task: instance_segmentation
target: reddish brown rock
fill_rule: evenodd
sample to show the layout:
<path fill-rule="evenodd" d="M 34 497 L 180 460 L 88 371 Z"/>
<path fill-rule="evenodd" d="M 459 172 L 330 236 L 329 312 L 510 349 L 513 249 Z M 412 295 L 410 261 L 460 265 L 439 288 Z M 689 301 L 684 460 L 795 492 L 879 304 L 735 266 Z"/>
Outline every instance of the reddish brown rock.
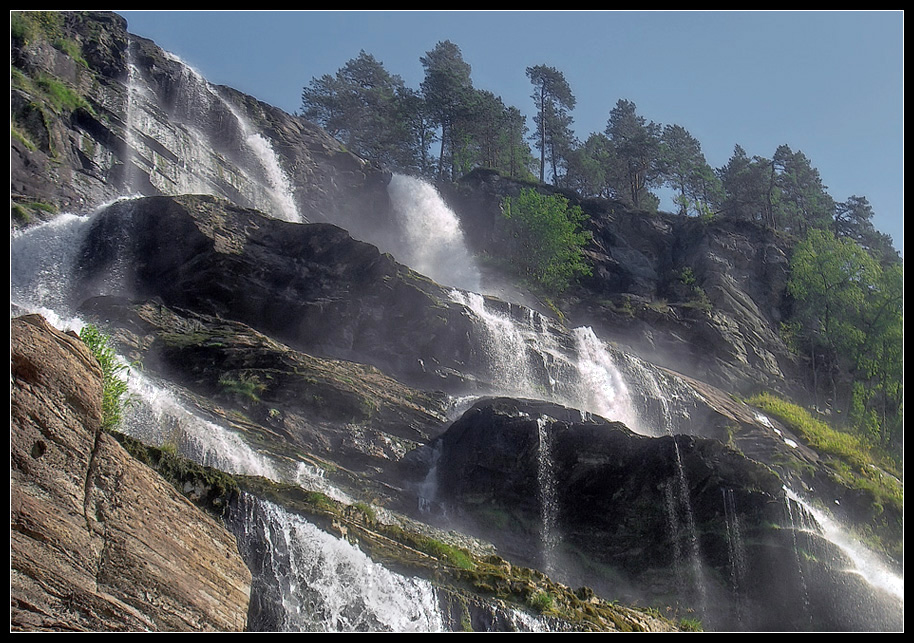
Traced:
<path fill-rule="evenodd" d="M 53 329 L 39 315 L 11 320 L 11 630 L 179 631 L 245 630 L 251 575 L 239 556 L 234 538 L 213 518 L 196 508 L 155 472 L 131 458 L 112 437 L 100 431 L 101 369 L 80 339 Z"/>

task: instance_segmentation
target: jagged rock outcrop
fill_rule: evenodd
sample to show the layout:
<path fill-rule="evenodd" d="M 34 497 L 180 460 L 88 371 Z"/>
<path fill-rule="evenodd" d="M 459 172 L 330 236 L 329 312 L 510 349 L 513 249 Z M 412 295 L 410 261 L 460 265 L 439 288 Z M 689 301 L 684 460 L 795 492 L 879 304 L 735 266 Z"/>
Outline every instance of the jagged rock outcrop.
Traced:
<path fill-rule="evenodd" d="M 11 320 L 11 630 L 97 631 L 242 631 L 246 625 L 251 576 L 240 558 L 234 538 L 215 519 L 196 508 L 159 475 L 132 459 L 111 436 L 101 431 L 102 373 L 95 359 L 79 339 L 54 329 L 36 315 Z"/>
<path fill-rule="evenodd" d="M 508 558 L 554 572 L 560 580 L 573 586 L 586 582 L 602 595 L 631 603 L 675 600 L 681 610 L 692 611 L 713 629 L 866 629 L 898 623 L 894 600 L 847 574 L 847 557 L 802 520 L 802 508 L 787 503 L 780 479 L 772 471 L 717 441 L 689 436 L 654 438 L 636 435 L 620 424 L 595 417 L 584 419 L 578 411 L 547 403 L 500 398 L 479 401 L 440 437 L 437 447 L 435 504 L 450 523 L 494 542 Z"/>
<path fill-rule="evenodd" d="M 217 195 L 288 220 L 343 221 L 352 232 L 391 216 L 386 187 L 390 174 L 354 156 L 319 127 L 229 88 L 212 86 L 184 62 L 160 49 L 151 41 L 128 34 L 126 20 L 113 13 L 69 11 L 44 21 L 43 28 L 55 31 L 27 39 L 13 32 L 11 54 L 14 70 L 11 86 L 11 195 L 20 216 L 16 223 L 21 225 L 59 211 L 84 211 L 128 194 L 164 194 L 203 193 Z"/>
<path fill-rule="evenodd" d="M 245 436 L 279 461 L 304 461 L 326 470 L 326 479 L 342 487 L 361 489 L 391 507 L 414 509 L 415 498 L 403 492 L 403 477 L 398 464 L 406 453 L 425 444 L 444 430 L 449 403 L 443 394 L 410 388 L 374 368 L 350 361 L 325 359 L 297 351 L 239 322 L 167 307 L 159 300 L 132 302 L 116 297 L 97 297 L 85 303 L 83 309 L 91 318 L 108 320 L 119 349 L 131 360 L 144 364 L 144 373 L 184 388 L 196 410 Z M 181 436 L 170 438 L 181 451 Z"/>
<path fill-rule="evenodd" d="M 167 306 L 239 321 L 294 348 L 316 355 L 358 361 L 376 366 L 407 383 L 445 384 L 449 376 L 459 381 L 470 359 L 469 322 L 461 313 L 462 307 L 448 301 L 445 289 L 380 253 L 376 247 L 354 240 L 345 230 L 329 224 L 293 225 L 209 196 L 153 197 L 114 204 L 98 215 L 82 249 L 79 302 L 112 290 L 133 299 L 160 298 Z M 123 275 L 118 283 L 106 285 L 113 274 Z"/>
<path fill-rule="evenodd" d="M 201 426 L 257 458 L 297 483 L 296 466 L 311 466 L 360 502 L 332 510 L 324 529 L 361 545 L 383 564 L 437 580 L 450 629 L 519 629 L 505 596 L 527 608 L 544 591 L 564 607 L 595 618 L 579 629 L 668 629 L 647 612 L 614 615 L 586 586 L 573 591 L 535 570 L 516 571 L 515 559 L 594 586 L 602 596 L 694 609 L 703 600 L 714 607 L 705 626 L 739 629 L 899 629 L 899 610 L 862 596 L 859 577 L 839 570 L 845 558 L 820 538 L 783 523 L 786 504 L 768 464 L 791 486 L 855 507 L 864 522 L 881 509 L 867 496 L 823 482 L 817 453 L 715 387 L 634 361 L 622 378 L 633 384 L 632 404 L 649 419 L 638 428 L 662 438 L 634 435 L 619 425 L 550 404 L 504 400 L 475 407 L 445 433 L 446 395 L 510 389 L 548 396 L 575 379 L 575 338 L 567 326 L 523 307 L 488 298 L 484 305 L 517 340 L 507 345 L 477 310 L 359 239 L 389 222 L 388 174 L 345 151 L 328 133 L 229 88 L 212 86 L 180 60 L 129 34 L 118 15 L 67 12 L 47 37 L 27 40 L 12 32 L 11 139 L 12 228 L 70 207 L 83 212 L 127 194 L 157 195 L 115 204 L 94 216 L 76 276 L 63 261 L 59 280 L 79 287 L 66 311 L 105 325 L 124 352 L 181 391 L 181 419 L 144 418 L 158 436 L 206 418 L 218 423 Z M 791 360 L 778 337 L 787 256 L 777 238 L 752 225 L 628 211 L 612 202 L 581 202 L 592 220 L 594 277 L 557 302 L 573 325 L 586 325 L 660 363 L 733 391 L 790 387 Z M 41 515 L 19 470 L 41 471 L 52 455 L 64 462 L 56 443 L 33 432 L 13 450 L 14 553 L 30 547 L 27 564 L 14 564 L 17 627 L 115 629 L 220 629 L 240 626 L 234 616 L 201 617 L 184 591 L 144 577 L 143 582 L 169 596 L 163 614 L 152 614 L 131 580 L 137 538 L 168 528 L 186 521 L 155 505 L 148 516 L 128 513 L 146 506 L 129 494 L 161 484 L 124 459 L 108 436 L 98 432 L 97 447 L 75 446 L 75 471 L 47 483 L 41 494 L 61 498 L 68 510 Z M 455 571 L 447 557 L 368 515 L 392 508 L 435 523 L 428 507 L 449 510 L 439 535 L 459 525 L 492 541 L 506 558 L 480 556 L 477 576 Z M 488 250 L 501 199 L 522 185 L 480 170 L 446 193 L 464 220 L 468 238 L 477 250 Z M 254 611 L 267 629 L 287 617 L 279 592 L 293 571 L 279 550 L 280 565 L 260 576 Z M 24 424 L 86 406 L 88 378 L 69 393 L 30 412 Z M 45 531 L 37 519 L 74 530 L 78 551 L 72 552 Z M 730 537 L 733 515 L 742 523 L 747 567 L 740 570 Z M 42 595 L 29 574 L 53 576 L 62 564 L 75 569 Z M 40 371 L 37 360 L 13 361 L 16 387 Z M 539 491 L 552 475 L 556 513 L 546 517 Z M 252 538 L 250 564 L 260 566 L 270 537 Z M 171 532 L 187 547 L 185 571 L 197 562 L 193 535 Z M 540 429 L 551 443 L 549 466 L 540 453 Z M 445 481 L 435 499 L 426 494 L 437 472 Z M 707 584 L 687 584 L 688 575 L 703 572 Z M 207 492 L 187 479 L 192 496 Z M 543 543 L 561 564 L 543 556 Z M 290 483 L 291 493 L 312 495 Z"/>

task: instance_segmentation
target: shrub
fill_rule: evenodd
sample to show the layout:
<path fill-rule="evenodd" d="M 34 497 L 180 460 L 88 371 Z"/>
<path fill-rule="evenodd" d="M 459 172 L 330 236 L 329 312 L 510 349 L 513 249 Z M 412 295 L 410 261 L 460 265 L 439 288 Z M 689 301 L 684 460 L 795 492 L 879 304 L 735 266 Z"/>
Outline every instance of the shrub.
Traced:
<path fill-rule="evenodd" d="M 531 188 L 526 188 L 516 197 L 507 197 L 502 204 L 502 219 L 498 235 L 504 254 L 503 259 L 513 272 L 549 293 L 561 293 L 579 276 L 591 274 L 591 269 L 582 251 L 590 239 L 590 233 L 581 229 L 586 218 L 579 206 L 571 206 L 567 199 L 559 195 L 544 195 Z"/>
<path fill-rule="evenodd" d="M 98 361 L 103 373 L 102 429 L 108 431 L 115 429 L 121 423 L 128 401 L 128 388 L 127 381 L 120 376 L 129 368 L 120 362 L 108 336 L 92 325 L 87 325 L 80 331 L 80 338 L 86 344 Z"/>

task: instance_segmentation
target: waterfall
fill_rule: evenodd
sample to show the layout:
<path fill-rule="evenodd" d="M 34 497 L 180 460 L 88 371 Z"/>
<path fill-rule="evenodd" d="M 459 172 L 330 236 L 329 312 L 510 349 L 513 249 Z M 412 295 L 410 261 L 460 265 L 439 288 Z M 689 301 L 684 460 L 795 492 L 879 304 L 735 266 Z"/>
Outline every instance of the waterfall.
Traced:
<path fill-rule="evenodd" d="M 742 623 L 744 610 L 743 599 L 743 594 L 746 588 L 747 572 L 746 554 L 740 521 L 737 511 L 735 497 L 733 489 L 721 488 L 725 520 L 730 574 L 730 582 L 736 605 L 736 617 L 738 622 Z"/>
<path fill-rule="evenodd" d="M 419 486 L 418 493 L 418 508 L 421 513 L 430 514 L 436 511 L 443 512 L 444 510 L 443 506 L 436 506 L 436 500 L 438 484 L 437 478 L 438 472 L 438 465 L 442 451 L 442 443 L 438 440 L 434 445 L 430 457 L 431 461 L 425 478 Z"/>
<path fill-rule="evenodd" d="M 496 388 L 494 393 L 547 400 L 625 424 L 635 432 L 646 434 L 645 424 L 635 406 L 624 375 L 606 344 L 600 341 L 589 326 L 572 330 L 572 343 L 563 342 L 550 329 L 550 322 L 537 312 L 527 309 L 523 315 L 511 315 L 514 305 L 505 303 L 508 312 L 499 312 L 493 309 L 482 295 L 453 289 L 450 293 L 451 300 L 466 307 L 480 333 L 477 340 L 484 348 L 485 357 L 489 365 L 489 378 Z"/>
<path fill-rule="evenodd" d="M 637 433 L 656 437 L 688 432 L 692 392 L 677 380 L 602 342 L 589 327 L 574 328 L 570 337 L 554 332 L 556 325 L 535 311 L 494 301 L 479 294 L 481 280 L 456 217 L 432 186 L 412 177 L 394 175 L 388 190 L 397 222 L 390 251 L 403 262 L 440 283 L 462 289 L 451 291 L 451 300 L 466 307 L 489 363 L 489 378 L 496 393 L 544 399 L 623 422 Z M 349 631 L 440 631 L 444 627 L 435 592 L 429 582 L 403 577 L 374 564 L 352 545 L 271 504 L 246 496 L 232 525 L 255 573 L 252 626 L 265 629 Z M 170 56 L 185 76 L 173 89 L 177 111 L 171 117 L 133 61 L 133 44 L 128 49 L 124 193 L 216 194 L 292 222 L 304 222 L 296 206 L 292 186 L 271 143 L 253 127 L 233 103 L 177 57 Z M 172 445 L 192 460 L 233 473 L 260 476 L 317 490 L 346 504 L 353 500 L 326 481 L 320 468 L 257 451 L 238 433 L 194 410 L 176 391 L 132 369 L 128 379 L 134 404 L 127 408 L 125 432 L 153 445 Z M 11 313 L 38 312 L 60 329 L 81 329 L 71 296 L 74 266 L 94 215 L 62 214 L 50 222 L 11 234 Z M 840 547 L 854 563 L 848 571 L 897 599 L 903 611 L 903 578 L 891 572 L 827 515 L 787 489 L 789 515 L 807 611 L 809 606 L 799 539 L 813 531 Z M 703 606 L 707 598 L 701 556 L 679 443 L 673 438 L 672 456 L 677 470 L 664 488 L 674 555 L 686 592 Z M 554 557 L 558 534 L 555 471 L 545 417 L 538 420 L 537 478 L 541 505 L 541 540 L 545 571 L 557 573 Z M 736 592 L 747 583 L 743 543 L 732 490 L 722 490 L 731 578 Z M 427 506 L 435 502 L 435 455 L 419 499 Z M 116 264 L 106 279 L 106 292 L 116 292 L 121 281 Z M 517 612 L 518 628 L 539 629 L 545 625 Z"/>
<path fill-rule="evenodd" d="M 27 311 L 42 314 L 55 326 L 67 325 L 66 318 L 74 321 L 67 326 L 79 328 L 83 325 L 75 321 L 75 314 L 70 300 L 73 269 L 84 238 L 88 232 L 92 217 L 69 214 L 61 214 L 50 222 L 21 231 L 11 235 L 10 250 L 10 291 L 11 305 Z"/>
<path fill-rule="evenodd" d="M 440 284 L 475 291 L 480 290 L 480 275 L 472 255 L 466 245 L 460 222 L 456 215 L 444 202 L 434 186 L 420 179 L 410 176 L 394 174 L 388 186 L 388 191 L 399 230 L 389 250 L 399 261 Z"/>
<path fill-rule="evenodd" d="M 541 512 L 541 538 L 543 571 L 548 575 L 554 578 L 557 571 L 554 558 L 554 551 L 558 543 L 557 527 L 558 509 L 557 485 L 554 470 L 551 442 L 548 428 L 548 418 L 541 416 L 536 421 L 538 430 L 537 473 Z"/>
<path fill-rule="evenodd" d="M 591 327 L 580 327 L 573 330 L 576 343 L 579 382 L 577 398 L 577 406 L 608 419 L 620 421 L 637 433 L 645 435 L 650 434 L 635 406 L 626 379 L 605 343 L 598 339 Z"/>
<path fill-rule="evenodd" d="M 677 569 L 681 570 L 683 557 L 687 555 L 690 566 L 689 582 L 695 594 L 686 593 L 696 598 L 701 614 L 707 619 L 707 589 L 692 505 L 690 488 L 686 477 L 680 448 L 674 433 L 676 426 L 669 402 L 676 387 L 668 387 L 662 389 L 656 373 L 640 361 L 630 356 L 626 356 L 629 374 L 634 374 L 645 403 L 660 404 L 659 430 L 671 438 L 673 448 L 676 480 L 669 482 L 665 488 L 667 512 Z M 680 571 L 680 583 L 685 582 L 685 574 Z M 685 548 L 681 543 L 685 539 Z"/>
<path fill-rule="evenodd" d="M 870 584 L 883 590 L 904 604 L 904 579 L 892 571 L 868 549 L 861 544 L 824 511 L 815 507 L 795 492 L 785 487 L 785 491 L 788 501 L 800 509 L 804 519 L 798 528 L 817 532 L 842 550 L 853 563 L 853 567 L 848 571 L 858 574 Z"/>
<path fill-rule="evenodd" d="M 803 506 L 797 503 L 787 494 L 785 498 L 788 523 L 791 529 L 791 536 L 801 599 L 800 610 L 800 615 L 807 624 L 812 624 L 809 592 L 806 579 L 807 574 L 805 554 L 801 549 L 799 541 L 800 534 L 809 531 L 818 532 L 818 527 Z"/>
<path fill-rule="evenodd" d="M 163 100 L 171 105 L 171 114 L 164 114 L 161 100 L 132 62 L 132 53 L 128 47 L 128 57 L 125 174 L 126 191 L 132 193 L 192 194 L 197 193 L 221 196 L 290 222 L 304 222 L 295 202 L 292 185 L 271 143 L 253 128 L 236 106 L 224 97 L 200 74 L 177 56 L 166 52 L 165 56 L 179 68 L 180 76 L 177 82 L 165 90 L 173 94 Z M 139 185 L 141 172 L 148 177 L 149 184 Z"/>
<path fill-rule="evenodd" d="M 375 563 L 354 546 L 319 529 L 300 516 L 290 513 L 271 503 L 245 495 L 229 523 L 238 540 L 240 550 L 253 575 L 249 629 L 253 631 L 394 632 L 439 632 L 445 629 L 435 590 L 427 581 L 398 575 Z"/>

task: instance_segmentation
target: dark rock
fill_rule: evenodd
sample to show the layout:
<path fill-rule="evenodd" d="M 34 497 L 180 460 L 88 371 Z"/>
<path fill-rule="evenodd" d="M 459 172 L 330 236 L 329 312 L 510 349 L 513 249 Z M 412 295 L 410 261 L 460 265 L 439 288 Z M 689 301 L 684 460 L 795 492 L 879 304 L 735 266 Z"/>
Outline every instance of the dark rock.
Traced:
<path fill-rule="evenodd" d="M 83 298 L 94 297 L 117 264 L 123 267 L 122 293 L 137 298 L 159 297 L 167 306 L 238 320 L 295 348 L 314 354 L 369 363 L 408 382 L 434 385 L 467 368 L 470 324 L 441 287 L 400 265 L 370 245 L 353 240 L 346 231 L 328 224 L 293 225 L 208 197 L 147 198 L 115 204 L 100 215 L 87 239 L 82 262 Z"/>
<path fill-rule="evenodd" d="M 566 585 L 594 587 L 600 594 L 630 603 L 674 600 L 680 609 L 693 611 L 708 629 L 861 629 L 897 626 L 894 600 L 867 586 L 837 582 L 849 561 L 816 531 L 807 532 L 808 522 L 792 521 L 780 479 L 770 470 L 716 441 L 689 436 L 654 438 L 636 435 L 622 425 L 594 417 L 584 421 L 578 412 L 551 404 L 502 398 L 480 401 L 455 422 L 440 439 L 436 500 L 449 522 L 493 541 L 507 558 L 553 572 Z M 815 561 L 806 561 L 797 548 L 796 538 L 803 538 Z M 858 600 L 862 610 L 849 616 L 845 606 Z"/>

